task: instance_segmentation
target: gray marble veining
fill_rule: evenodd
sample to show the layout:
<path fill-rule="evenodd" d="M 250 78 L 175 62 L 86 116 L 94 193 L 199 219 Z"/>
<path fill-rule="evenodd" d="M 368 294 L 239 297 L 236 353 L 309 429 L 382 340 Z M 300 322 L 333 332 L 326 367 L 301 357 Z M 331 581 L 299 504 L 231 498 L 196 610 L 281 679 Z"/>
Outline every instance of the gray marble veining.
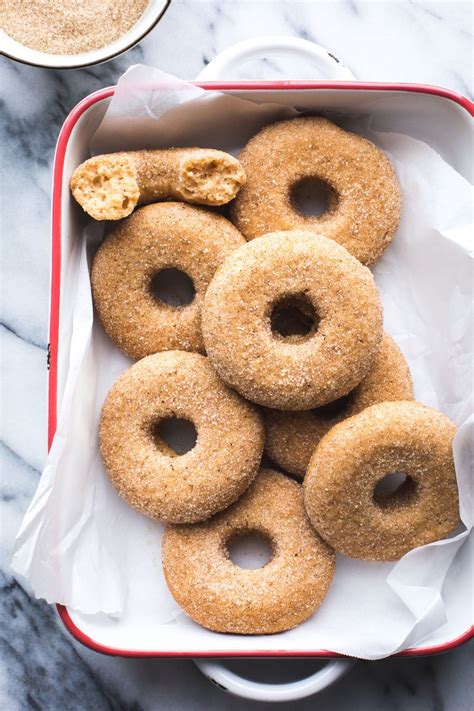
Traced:
<path fill-rule="evenodd" d="M 8 564 L 11 545 L 23 513 L 37 484 L 46 453 L 46 355 L 49 285 L 50 233 L 50 185 L 54 147 L 60 127 L 69 110 L 88 93 L 113 83 L 130 64 L 144 62 L 186 78 L 193 78 L 215 54 L 238 40 L 263 34 L 293 34 L 321 43 L 348 65 L 359 79 L 422 82 L 443 85 L 465 94 L 472 93 L 472 5 L 468 2 L 442 2 L 313 0 L 308 2 L 174 0 L 157 28 L 137 47 L 115 60 L 97 67 L 63 72 L 27 67 L 2 58 L 0 138 L 2 149 L 1 179 L 2 191 L 2 323 L 1 330 L 2 388 L 0 520 L 1 591 L 0 638 L 3 672 L 0 676 L 0 706 L 10 711 L 29 709 L 113 709 L 252 708 L 252 704 L 228 697 L 210 685 L 188 660 L 129 660 L 104 657 L 76 644 L 62 632 L 52 608 L 31 596 L 26 586 L 12 577 Z M 298 709 L 413 709 L 417 711 L 466 711 L 472 707 L 474 646 L 470 643 L 444 656 L 422 659 L 393 659 L 375 663 L 359 663 L 340 683 L 317 698 L 298 703 Z M 242 67 L 233 78 L 311 78 L 311 67 L 274 58 Z M 275 680 L 281 678 L 281 662 L 260 662 L 262 677 Z M 303 675 L 312 667 L 313 662 L 292 662 L 288 672 Z"/>

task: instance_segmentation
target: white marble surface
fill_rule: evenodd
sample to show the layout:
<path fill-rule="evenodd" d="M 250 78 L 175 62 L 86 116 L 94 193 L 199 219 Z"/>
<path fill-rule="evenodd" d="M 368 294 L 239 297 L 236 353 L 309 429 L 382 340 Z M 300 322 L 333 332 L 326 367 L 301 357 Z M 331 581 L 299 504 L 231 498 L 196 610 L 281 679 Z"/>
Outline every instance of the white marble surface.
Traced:
<path fill-rule="evenodd" d="M 50 184 L 54 146 L 62 121 L 76 102 L 91 91 L 110 84 L 133 62 L 149 63 L 186 78 L 193 78 L 209 59 L 235 41 L 264 34 L 295 34 L 321 43 L 347 64 L 360 79 L 426 82 L 446 86 L 465 94 L 472 92 L 472 5 L 468 2 L 350 1 L 340 0 L 303 2 L 174 0 L 158 27 L 137 47 L 115 61 L 91 69 L 63 72 L 35 69 L 1 59 L 2 233 L 2 322 L 0 348 L 2 361 L 1 476 L 1 592 L 3 600 L 0 629 L 0 645 L 4 672 L 0 677 L 0 706 L 11 711 L 30 709 L 188 709 L 251 708 L 253 704 L 226 697 L 202 678 L 190 660 L 126 660 L 103 657 L 81 647 L 62 633 L 49 606 L 30 597 L 27 588 L 12 577 L 8 562 L 13 537 L 38 480 L 46 450 L 46 351 L 49 289 L 50 211 Z M 403 659 L 357 664 L 343 681 L 317 698 L 291 706 L 303 709 L 399 709 L 463 711 L 472 708 L 474 646 L 470 643 L 444 656 L 422 659 Z M 276 59 L 243 68 L 234 78 L 311 78 L 311 67 L 292 64 Z M 282 663 L 252 662 L 252 668 L 276 680 L 282 678 Z M 284 663 L 289 675 L 303 676 L 313 662 Z"/>

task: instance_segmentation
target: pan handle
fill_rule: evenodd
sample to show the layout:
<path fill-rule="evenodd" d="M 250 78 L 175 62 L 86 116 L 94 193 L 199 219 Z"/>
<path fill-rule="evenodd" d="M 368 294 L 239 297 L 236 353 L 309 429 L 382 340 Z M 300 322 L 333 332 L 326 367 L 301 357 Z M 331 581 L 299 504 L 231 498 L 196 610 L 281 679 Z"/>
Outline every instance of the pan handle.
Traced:
<path fill-rule="evenodd" d="M 314 80 L 329 80 L 354 81 L 356 76 L 340 60 L 327 50 L 316 43 L 298 37 L 286 36 L 265 36 L 242 41 L 229 47 L 214 58 L 203 68 L 197 77 L 196 81 L 230 80 L 234 71 L 241 65 L 251 59 L 268 57 L 269 55 L 288 54 L 309 60 L 314 68 Z"/>
<path fill-rule="evenodd" d="M 349 670 L 354 663 L 352 659 L 341 659 L 330 661 L 322 668 L 309 677 L 297 681 L 281 684 L 264 683 L 248 680 L 227 669 L 222 662 L 210 659 L 195 659 L 194 662 L 201 672 L 214 684 L 226 692 L 239 697 L 256 701 L 269 702 L 281 702 L 292 701 L 310 696 L 323 690 L 337 681 Z"/>

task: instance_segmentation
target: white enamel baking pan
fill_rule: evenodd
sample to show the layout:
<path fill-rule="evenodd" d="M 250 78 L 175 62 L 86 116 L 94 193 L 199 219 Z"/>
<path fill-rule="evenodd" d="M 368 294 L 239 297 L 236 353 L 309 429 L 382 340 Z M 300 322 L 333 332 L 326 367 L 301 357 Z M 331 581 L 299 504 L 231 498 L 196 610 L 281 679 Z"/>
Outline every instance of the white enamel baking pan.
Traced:
<path fill-rule="evenodd" d="M 270 38 L 245 42 L 226 51 L 207 66 L 197 81 L 204 89 L 230 92 L 238 96 L 259 101 L 306 105 L 316 113 L 323 110 L 371 116 L 373 129 L 406 133 L 429 144 L 462 175 L 471 180 L 472 162 L 470 154 L 473 106 L 469 100 L 449 90 L 431 86 L 404 84 L 361 83 L 354 81 L 350 71 L 325 50 L 305 41 L 291 38 Z M 173 625 L 155 623 L 152 614 L 140 604 L 128 611 L 120 620 L 111 621 L 103 616 L 86 616 L 58 605 L 58 612 L 65 626 L 75 638 L 92 649 L 108 654 L 135 657 L 192 657 L 209 678 L 227 691 L 248 698 L 273 702 L 301 698 L 321 690 L 343 675 L 352 662 L 318 646 L 317 626 L 312 625 L 310 636 L 306 622 L 292 634 L 266 636 L 264 646 L 258 637 L 221 635 L 187 624 L 184 616 Z M 62 266 L 83 228 L 83 216 L 71 198 L 67 184 L 74 168 L 88 156 L 88 146 L 114 92 L 114 86 L 90 95 L 77 105 L 66 119 L 58 139 L 54 167 L 52 217 L 52 260 L 49 371 L 49 446 L 54 438 L 58 405 L 62 398 L 68 360 L 69 342 L 58 334 L 71 332 L 62 322 L 70 317 L 68 286 Z M 256 56 L 267 56 L 269 51 L 283 51 L 309 57 L 320 68 L 324 81 L 229 82 L 222 79 L 235 64 Z M 218 657 L 323 657 L 329 662 L 309 678 L 288 684 L 276 685 L 262 684 L 243 679 L 226 669 Z M 420 646 L 402 651 L 405 657 L 443 652 L 455 647 L 472 636 L 474 628 L 467 628 L 462 610 L 471 605 L 470 592 L 461 590 L 451 580 L 444 591 L 449 620 Z"/>

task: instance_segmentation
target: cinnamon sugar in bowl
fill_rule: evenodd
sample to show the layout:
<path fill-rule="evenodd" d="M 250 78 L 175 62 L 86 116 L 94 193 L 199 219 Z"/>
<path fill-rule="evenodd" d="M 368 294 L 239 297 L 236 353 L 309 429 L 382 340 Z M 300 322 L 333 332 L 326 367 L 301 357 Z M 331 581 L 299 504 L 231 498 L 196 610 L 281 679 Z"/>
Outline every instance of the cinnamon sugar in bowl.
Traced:
<path fill-rule="evenodd" d="M 27 4 L 22 0 L 0 0 L 0 33 L 1 53 L 24 63 L 51 68 L 71 68 L 100 63 L 118 55 L 135 45 L 155 26 L 170 4 L 170 0 L 88 0 L 31 0 Z"/>

